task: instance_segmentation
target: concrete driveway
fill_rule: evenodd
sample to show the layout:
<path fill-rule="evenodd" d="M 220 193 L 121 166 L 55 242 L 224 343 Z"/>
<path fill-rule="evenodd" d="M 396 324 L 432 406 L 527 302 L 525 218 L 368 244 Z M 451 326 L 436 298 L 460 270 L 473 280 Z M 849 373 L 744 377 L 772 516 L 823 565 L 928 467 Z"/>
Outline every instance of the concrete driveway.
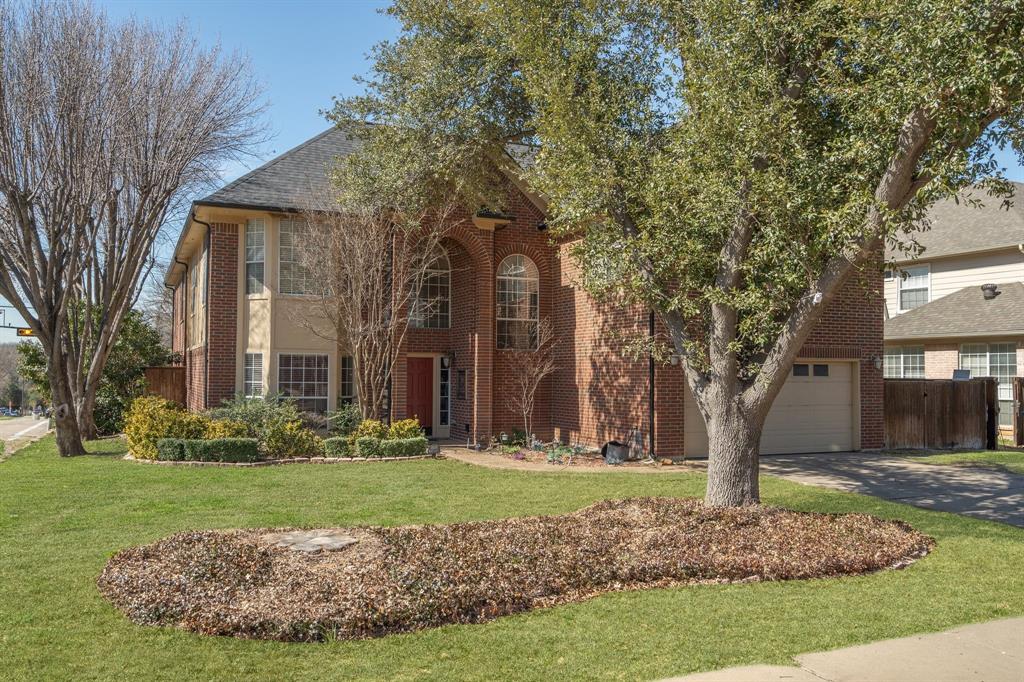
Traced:
<path fill-rule="evenodd" d="M 1024 527 L 1024 476 L 995 469 L 929 465 L 911 462 L 903 458 L 878 453 L 828 453 L 824 454 L 767 456 L 761 458 L 761 472 L 801 483 L 866 494 L 919 507 L 947 511 Z"/>

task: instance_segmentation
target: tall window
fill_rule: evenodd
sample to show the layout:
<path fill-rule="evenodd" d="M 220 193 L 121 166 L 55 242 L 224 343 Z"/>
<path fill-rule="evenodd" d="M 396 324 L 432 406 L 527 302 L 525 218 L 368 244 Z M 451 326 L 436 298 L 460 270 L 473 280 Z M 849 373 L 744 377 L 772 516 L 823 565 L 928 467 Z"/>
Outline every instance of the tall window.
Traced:
<path fill-rule="evenodd" d="M 246 279 L 246 294 L 262 294 L 264 287 L 265 261 L 265 224 L 263 219 L 248 220 L 245 233 Z"/>
<path fill-rule="evenodd" d="M 257 398 L 263 396 L 263 357 L 262 353 L 245 353 L 244 376 L 244 396 L 247 398 Z"/>
<path fill-rule="evenodd" d="M 901 313 L 928 303 L 930 298 L 930 266 L 925 265 L 903 268 L 902 278 L 898 281 L 899 297 L 899 309 Z"/>
<path fill-rule="evenodd" d="M 443 358 L 441 364 L 440 370 L 439 391 L 439 418 L 438 422 L 440 426 L 448 426 L 450 419 L 450 362 L 447 358 Z"/>
<path fill-rule="evenodd" d="M 328 356 L 324 354 L 280 354 L 279 358 L 278 377 L 278 390 L 285 396 L 293 399 L 300 411 L 324 413 L 328 408 Z"/>
<path fill-rule="evenodd" d="M 1017 375 L 1016 356 L 1016 343 L 1012 343 L 974 344 L 963 344 L 960 350 L 960 368 L 971 370 L 971 378 L 982 377 L 995 377 L 998 381 L 998 397 L 1000 409 L 999 420 L 1000 426 L 1013 427 L 1013 405 L 1012 378 Z"/>
<path fill-rule="evenodd" d="M 355 388 L 354 365 L 352 356 L 343 356 L 341 361 L 340 396 L 342 404 L 350 404 L 354 402 L 355 398 Z"/>
<path fill-rule="evenodd" d="M 307 227 L 301 220 L 280 220 L 279 231 L 279 291 L 283 294 L 308 294 L 313 292 L 308 272 L 301 262 L 300 245 Z"/>
<path fill-rule="evenodd" d="M 450 325 L 450 263 L 447 255 L 443 249 L 439 247 L 426 271 L 418 292 L 413 301 L 410 312 L 409 323 L 412 328 L 448 329 Z"/>
<path fill-rule="evenodd" d="M 884 378 L 924 378 L 924 346 L 908 346 L 906 347 L 886 347 L 884 358 Z"/>
<path fill-rule="evenodd" d="M 507 257 L 499 264 L 497 272 L 497 345 L 498 349 L 531 350 L 536 347 L 539 318 L 539 277 L 536 265 L 526 256 L 518 254 Z"/>

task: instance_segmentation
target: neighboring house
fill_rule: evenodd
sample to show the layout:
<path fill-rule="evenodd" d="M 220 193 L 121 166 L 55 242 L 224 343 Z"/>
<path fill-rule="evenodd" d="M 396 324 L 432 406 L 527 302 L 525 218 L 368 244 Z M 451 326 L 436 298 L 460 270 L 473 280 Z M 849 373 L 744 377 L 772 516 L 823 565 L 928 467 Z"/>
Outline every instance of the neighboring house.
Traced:
<path fill-rule="evenodd" d="M 975 190 L 964 197 L 982 201 L 981 207 L 963 200 L 939 202 L 929 213 L 930 229 L 915 236 L 923 251 L 913 260 L 890 252 L 886 257 L 896 263 L 896 268 L 885 273 L 885 377 L 951 379 L 954 369 L 969 369 L 973 377 L 998 377 L 1001 427 L 1012 428 L 1012 387 L 1008 379 L 1024 374 L 1024 185 L 1015 183 L 1016 193 L 1011 204 Z"/>
<path fill-rule="evenodd" d="M 575 284 L 577 273 L 565 242 L 553 244 L 545 230 L 543 201 L 521 189 L 517 178 L 509 177 L 507 216 L 469 216 L 444 242 L 447 263 L 434 276 L 431 296 L 448 304 L 431 307 L 438 315 L 411 328 L 391 383 L 390 412 L 396 419 L 415 415 L 434 437 L 479 442 L 516 429 L 521 420 L 506 407 L 504 393 L 511 369 L 509 354 L 530 351 L 516 347 L 522 332 L 549 318 L 556 334 L 558 371 L 544 382 L 536 403 L 534 422 L 537 437 L 595 446 L 624 437 L 636 427 L 648 438 L 653 421 L 656 455 L 707 454 L 707 436 L 679 368 L 624 358 L 622 333 L 648 333 L 649 311 L 596 303 Z M 302 229 L 299 213 L 311 189 L 325 182 L 324 171 L 334 158 L 353 151 L 353 141 L 334 128 L 289 151 L 193 204 L 164 280 L 174 291 L 174 349 L 183 353 L 187 369 L 187 402 L 190 409 L 205 409 L 235 395 L 290 394 L 305 410 L 326 411 L 354 397 L 351 360 L 330 342 L 312 335 L 294 321 L 304 305 L 304 274 L 292 248 Z M 768 419 L 763 442 L 764 452 L 825 451 L 880 448 L 882 441 L 882 309 L 880 272 L 864 287 L 853 283 L 832 303 L 805 348 Z"/>

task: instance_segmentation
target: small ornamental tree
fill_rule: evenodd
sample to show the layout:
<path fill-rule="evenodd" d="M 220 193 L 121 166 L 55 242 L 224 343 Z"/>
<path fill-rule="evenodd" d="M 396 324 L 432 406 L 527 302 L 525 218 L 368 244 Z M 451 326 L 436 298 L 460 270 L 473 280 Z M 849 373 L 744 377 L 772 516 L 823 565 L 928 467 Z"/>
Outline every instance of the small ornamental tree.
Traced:
<path fill-rule="evenodd" d="M 555 235 L 577 239 L 574 250 L 586 288 L 598 297 L 618 296 L 654 310 L 666 328 L 710 438 L 707 503 L 730 506 L 757 503 L 759 443 L 766 416 L 815 325 L 840 291 L 861 281 L 869 284 L 863 295 L 876 297 L 885 245 L 911 251 L 930 205 L 975 183 L 999 197 L 1012 191 L 1000 178 L 993 152 L 1006 145 L 1019 153 L 1024 142 L 1024 5 L 1021 0 L 936 0 L 918 3 L 872 0 L 754 3 L 737 0 L 492 0 L 397 0 L 388 11 L 403 23 L 399 39 L 378 45 L 364 95 L 338 101 L 332 116 L 348 126 L 368 121 L 386 124 L 361 128 L 367 142 L 352 163 L 376 164 L 392 186 L 409 177 L 399 160 L 414 168 L 433 167 L 435 179 L 465 178 L 466 186 L 485 194 L 497 162 L 511 166 L 510 141 L 533 146 L 524 181 L 548 202 L 548 223 Z"/>
<path fill-rule="evenodd" d="M 550 321 L 545 319 L 539 321 L 534 349 L 525 350 L 507 351 L 509 371 L 511 378 L 508 386 L 503 387 L 508 408 L 522 417 L 524 430 L 527 439 L 532 439 L 532 421 L 536 396 L 544 379 L 554 373 L 557 368 L 554 355 L 556 340 Z"/>

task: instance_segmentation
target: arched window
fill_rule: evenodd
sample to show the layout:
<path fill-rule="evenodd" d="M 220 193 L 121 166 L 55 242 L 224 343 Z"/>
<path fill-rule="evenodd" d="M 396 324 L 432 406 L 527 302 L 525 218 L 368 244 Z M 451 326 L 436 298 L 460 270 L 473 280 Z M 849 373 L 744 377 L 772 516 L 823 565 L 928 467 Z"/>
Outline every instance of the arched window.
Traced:
<path fill-rule="evenodd" d="M 499 265 L 497 271 L 497 345 L 498 349 L 531 350 L 536 349 L 539 318 L 539 278 L 537 266 L 528 257 L 519 254 L 506 257 Z"/>
<path fill-rule="evenodd" d="M 414 328 L 447 329 L 450 325 L 450 293 L 451 271 L 449 259 L 444 249 L 439 246 L 435 252 L 431 263 L 427 266 L 418 291 L 412 303 L 409 319 L 410 326 Z"/>

